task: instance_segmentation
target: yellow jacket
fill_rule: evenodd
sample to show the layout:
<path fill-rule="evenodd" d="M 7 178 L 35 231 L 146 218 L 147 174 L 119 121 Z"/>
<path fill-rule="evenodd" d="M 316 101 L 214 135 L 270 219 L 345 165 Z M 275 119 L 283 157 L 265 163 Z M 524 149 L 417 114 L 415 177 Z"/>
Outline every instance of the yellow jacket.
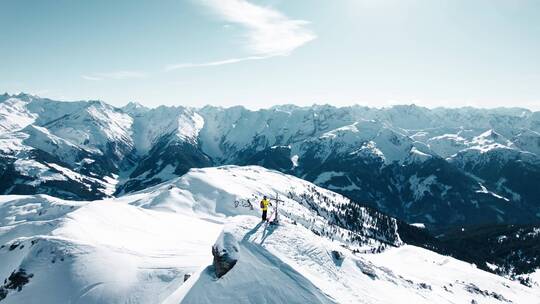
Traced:
<path fill-rule="evenodd" d="M 268 210 L 268 205 L 271 203 L 267 200 L 269 199 L 263 199 L 261 202 L 261 209 L 264 211 Z"/>

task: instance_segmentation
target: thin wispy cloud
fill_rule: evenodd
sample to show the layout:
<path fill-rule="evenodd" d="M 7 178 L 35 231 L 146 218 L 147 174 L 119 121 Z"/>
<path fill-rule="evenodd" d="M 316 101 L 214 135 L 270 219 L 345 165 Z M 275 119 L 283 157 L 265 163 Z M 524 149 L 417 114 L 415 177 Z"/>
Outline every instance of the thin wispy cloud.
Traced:
<path fill-rule="evenodd" d="M 287 56 L 296 49 L 313 40 L 316 39 L 316 35 L 305 26 L 310 22 L 302 20 L 297 20 L 291 19 L 280 12 L 274 9 L 253 4 L 245 0 L 203 0 L 202 3 L 211 9 L 222 19 L 230 23 L 237 24 L 246 29 L 245 39 L 246 37 L 245 47 L 254 55 L 240 58 L 233 58 L 216 61 L 200 63 L 183 63 L 167 66 L 165 70 L 171 70 L 196 67 L 216 66 L 254 60 L 258 60 L 278 56 Z"/>
<path fill-rule="evenodd" d="M 81 75 L 81 79 L 82 78 L 86 80 L 93 81 L 98 81 L 102 80 L 102 78 L 94 76 L 86 75 Z"/>
<path fill-rule="evenodd" d="M 308 23 L 307 21 L 290 19 L 280 12 L 274 9 L 253 4 L 245 0 L 205 0 L 201 2 L 210 8 L 226 21 L 240 25 L 246 28 L 247 47 L 256 54 L 261 55 L 287 55 L 295 49 L 316 38 L 315 34 L 305 27 Z"/>
<path fill-rule="evenodd" d="M 146 77 L 146 73 L 138 71 L 115 71 L 113 72 L 100 73 L 96 73 L 85 75 L 81 75 L 82 78 L 86 80 L 94 81 L 109 80 L 120 80 L 129 79 L 144 78 Z"/>
<path fill-rule="evenodd" d="M 266 59 L 269 56 L 247 56 L 249 57 L 232 58 L 223 60 L 215 61 L 200 63 L 182 63 L 178 64 L 170 65 L 165 68 L 167 71 L 186 68 L 202 67 L 206 67 L 217 66 L 236 63 L 246 61 Z"/>

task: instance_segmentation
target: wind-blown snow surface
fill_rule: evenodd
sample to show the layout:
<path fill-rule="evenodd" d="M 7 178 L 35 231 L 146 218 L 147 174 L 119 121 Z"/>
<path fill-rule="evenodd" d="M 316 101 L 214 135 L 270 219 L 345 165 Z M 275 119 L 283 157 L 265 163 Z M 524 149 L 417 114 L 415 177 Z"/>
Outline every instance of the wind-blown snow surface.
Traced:
<path fill-rule="evenodd" d="M 479 303 L 536 303 L 540 296 L 540 288 L 536 285 L 531 288 L 477 269 L 470 264 L 402 243 L 397 234 L 394 220 L 361 208 L 358 212 L 359 225 L 333 221 L 332 213 L 357 210 L 348 199 L 299 179 L 259 167 L 231 167 L 225 167 L 193 170 L 178 179 L 120 198 L 89 202 L 76 202 L 57 199 L 46 195 L 28 196 L 0 196 L 0 280 L 6 278 L 6 283 L 0 287 L 0 298 L 3 303 L 365 303 L 470 303 L 473 299 Z M 220 280 L 213 276 L 211 247 L 222 231 L 233 235 L 239 242 L 239 262 Z M 280 204 L 280 224 L 272 227 L 260 222 L 257 205 L 253 211 L 245 199 L 259 199 L 262 194 L 277 195 L 285 202 Z M 11 284 L 13 278 L 27 278 L 28 282 L 19 285 L 20 291 Z M 379 248 L 386 249 L 380 254 L 366 253 Z"/>

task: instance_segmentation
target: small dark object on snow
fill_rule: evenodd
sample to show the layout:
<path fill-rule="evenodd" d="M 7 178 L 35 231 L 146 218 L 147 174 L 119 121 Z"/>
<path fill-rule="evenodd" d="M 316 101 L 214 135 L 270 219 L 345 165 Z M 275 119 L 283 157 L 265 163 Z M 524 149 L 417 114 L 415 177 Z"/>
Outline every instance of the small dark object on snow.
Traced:
<path fill-rule="evenodd" d="M 419 283 L 418 286 L 423 289 L 432 290 L 432 289 L 431 285 L 424 283 Z"/>
<path fill-rule="evenodd" d="M 486 297 L 491 297 L 500 301 L 510 303 L 513 302 L 507 299 L 502 295 L 495 292 L 492 292 L 487 290 L 483 290 L 479 288 L 479 287 L 472 283 L 467 283 L 469 284 L 465 284 L 465 290 L 473 294 L 478 294 L 482 295 Z"/>
<path fill-rule="evenodd" d="M 15 249 L 19 246 L 19 243 L 14 243 L 10 245 L 9 250 L 9 251 L 13 251 Z"/>
<path fill-rule="evenodd" d="M 344 259 L 345 257 L 343 253 L 336 250 L 332 250 L 332 256 L 335 260 L 340 261 Z"/>
<path fill-rule="evenodd" d="M 184 275 L 184 282 L 186 282 L 191 276 L 192 275 L 187 273 L 185 274 Z"/>
<path fill-rule="evenodd" d="M 371 265 L 367 263 L 362 260 L 357 260 L 356 263 L 357 267 L 360 269 L 362 273 L 366 275 L 373 280 L 375 280 L 379 279 L 379 278 L 375 270 Z"/>

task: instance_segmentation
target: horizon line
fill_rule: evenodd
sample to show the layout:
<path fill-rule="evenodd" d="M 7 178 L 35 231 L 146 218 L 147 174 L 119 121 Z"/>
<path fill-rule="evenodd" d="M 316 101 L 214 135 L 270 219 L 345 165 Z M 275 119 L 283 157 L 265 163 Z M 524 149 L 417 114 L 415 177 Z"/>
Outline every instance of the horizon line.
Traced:
<path fill-rule="evenodd" d="M 48 97 L 41 96 L 21 91 L 17 93 L 10 93 L 6 91 L 0 96 L 6 96 L 15 97 L 23 95 L 35 98 L 44 99 L 61 102 L 86 102 L 99 101 L 118 109 L 122 109 L 130 104 L 137 104 L 151 110 L 161 107 L 182 107 L 192 109 L 202 109 L 208 107 L 212 107 L 226 109 L 241 107 L 250 111 L 270 110 L 281 107 L 292 106 L 300 109 L 307 108 L 328 106 L 336 108 L 359 107 L 378 109 L 385 109 L 402 106 L 415 107 L 431 110 L 443 109 L 454 110 L 471 108 L 474 109 L 495 110 L 500 109 L 517 109 L 530 111 L 531 113 L 540 112 L 540 108 L 536 109 L 524 106 L 494 106 L 490 107 L 470 105 L 462 105 L 453 107 L 449 106 L 432 106 L 420 105 L 414 102 L 400 102 L 378 106 L 359 103 L 354 103 L 346 105 L 333 105 L 327 102 L 320 103 L 316 102 L 309 105 L 300 105 L 292 103 L 280 103 L 265 107 L 251 108 L 244 104 L 228 105 L 215 105 L 208 103 L 201 106 L 181 105 L 183 104 L 173 105 L 162 104 L 155 106 L 149 106 L 137 101 L 130 101 L 121 106 L 117 106 L 103 99 L 98 98 L 78 99 L 61 98 L 57 99 Z"/>

